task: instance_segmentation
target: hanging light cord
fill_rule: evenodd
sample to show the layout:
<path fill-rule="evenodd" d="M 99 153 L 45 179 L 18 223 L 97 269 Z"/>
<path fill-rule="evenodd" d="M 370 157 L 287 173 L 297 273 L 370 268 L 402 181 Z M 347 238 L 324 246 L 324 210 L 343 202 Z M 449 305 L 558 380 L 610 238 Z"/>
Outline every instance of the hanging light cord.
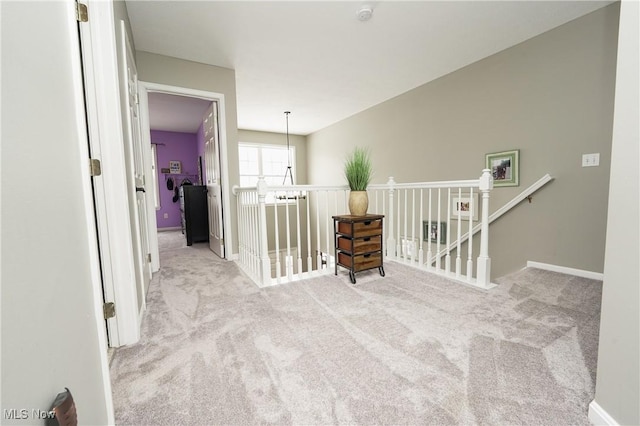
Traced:
<path fill-rule="evenodd" d="M 290 113 L 290 111 L 285 111 L 286 121 L 286 131 L 287 145 L 288 161 L 288 165 L 287 170 L 286 170 L 284 179 L 283 184 L 285 184 L 287 179 L 287 174 L 289 175 L 291 183 L 291 185 L 294 185 L 293 176 L 292 177 L 291 155 L 289 139 L 289 132 L 288 117 Z"/>

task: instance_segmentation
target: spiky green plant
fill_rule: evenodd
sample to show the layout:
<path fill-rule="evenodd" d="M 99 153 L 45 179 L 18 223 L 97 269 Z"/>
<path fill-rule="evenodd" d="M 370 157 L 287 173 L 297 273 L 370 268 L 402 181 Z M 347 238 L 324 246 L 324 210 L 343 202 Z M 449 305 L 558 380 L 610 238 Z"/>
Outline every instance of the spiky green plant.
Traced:
<path fill-rule="evenodd" d="M 372 165 L 368 149 L 356 147 L 352 153 L 346 158 L 344 172 L 350 188 L 353 191 L 365 191 L 372 178 Z"/>

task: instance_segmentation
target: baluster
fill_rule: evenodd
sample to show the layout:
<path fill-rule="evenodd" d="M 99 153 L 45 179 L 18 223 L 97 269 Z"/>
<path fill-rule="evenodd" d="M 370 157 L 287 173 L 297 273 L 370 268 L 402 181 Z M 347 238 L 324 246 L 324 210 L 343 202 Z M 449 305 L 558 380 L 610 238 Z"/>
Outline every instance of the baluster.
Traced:
<path fill-rule="evenodd" d="M 316 268 L 319 272 L 322 268 L 322 254 L 321 249 L 320 226 L 320 191 L 316 191 L 316 243 L 317 247 L 316 252 Z"/>
<path fill-rule="evenodd" d="M 335 251 L 332 251 L 332 246 L 330 243 L 330 222 L 331 215 L 329 211 L 329 191 L 326 191 L 325 194 L 326 195 L 325 200 L 326 213 L 325 218 L 326 243 L 327 257 L 331 253 L 335 253 Z"/>
<path fill-rule="evenodd" d="M 243 254 L 243 230 L 244 222 L 242 216 L 242 200 L 243 192 L 235 193 L 236 197 L 236 207 L 238 214 L 238 242 L 239 260 L 240 264 L 244 267 Z"/>
<path fill-rule="evenodd" d="M 301 249 L 302 251 L 301 242 L 301 229 L 300 224 L 301 220 L 300 213 L 300 206 L 299 197 L 295 194 L 296 214 L 296 220 L 297 242 L 297 274 L 302 274 L 302 266 Z M 296 194 L 298 193 L 293 193 Z"/>
<path fill-rule="evenodd" d="M 467 272 L 467 281 L 472 281 L 473 275 L 473 262 L 472 258 L 473 254 L 473 231 L 472 233 L 473 225 L 473 221 L 474 211 L 475 207 L 473 202 L 470 202 L 469 215 L 468 238 L 468 249 Z M 470 190 L 470 200 L 473 200 L 473 186 Z"/>
<path fill-rule="evenodd" d="M 440 250 L 441 228 L 441 188 L 438 188 L 437 212 L 437 223 L 436 230 L 437 228 L 436 247 L 436 269 L 438 273 L 441 272 L 441 255 Z"/>
<path fill-rule="evenodd" d="M 259 203 L 257 191 L 253 195 L 254 202 L 253 207 L 253 219 L 254 229 L 253 233 L 254 261 L 254 269 L 256 276 L 261 277 L 260 268 L 260 240 L 259 213 Z"/>
<path fill-rule="evenodd" d="M 451 266 L 450 245 L 450 241 L 451 231 L 450 222 L 451 210 L 450 212 L 451 204 L 451 188 L 448 188 L 447 193 L 447 219 L 446 224 L 447 222 L 446 228 L 447 232 L 446 233 L 446 246 L 445 251 L 446 249 L 445 266 L 446 273 L 448 276 L 451 272 Z"/>
<path fill-rule="evenodd" d="M 289 200 L 288 193 L 285 193 L 285 207 L 286 229 L 286 256 L 285 261 L 286 271 L 286 275 L 289 281 L 293 280 L 292 279 L 293 273 L 293 263 L 291 253 L 291 227 L 290 223 Z"/>
<path fill-rule="evenodd" d="M 396 244 L 396 258 L 403 256 L 403 252 L 401 247 L 402 237 L 400 230 L 401 216 L 400 212 L 401 200 L 401 191 L 398 191 L 397 208 L 397 227 L 396 234 L 398 237 Z"/>
<path fill-rule="evenodd" d="M 276 260 L 275 264 L 276 276 L 277 283 L 281 283 L 282 273 L 281 252 L 279 238 L 280 237 L 279 230 L 279 225 L 278 212 L 279 208 L 277 198 L 274 202 L 274 220 L 275 242 L 275 250 Z M 286 265 L 286 259 L 285 262 Z"/>
<path fill-rule="evenodd" d="M 428 188 L 428 216 L 427 239 L 427 244 L 428 249 L 427 254 L 427 269 L 431 269 L 433 265 L 432 245 L 431 238 L 432 211 L 432 188 Z"/>
<path fill-rule="evenodd" d="M 408 234 L 407 230 L 408 224 L 408 211 L 407 207 L 408 199 L 408 191 L 406 188 L 404 191 L 404 234 L 403 255 L 403 259 L 406 263 L 408 260 Z"/>
<path fill-rule="evenodd" d="M 306 218 L 307 224 L 306 222 L 307 236 L 307 272 L 310 273 L 312 272 L 312 265 L 311 242 L 311 229 L 310 214 L 310 210 L 311 204 L 310 206 L 311 191 L 307 191 L 306 202 Z"/>
<path fill-rule="evenodd" d="M 271 283 L 270 259 L 268 253 L 267 227 L 266 212 L 266 205 L 265 200 L 267 192 L 267 185 L 263 177 L 260 177 L 258 181 L 257 186 L 259 208 L 258 215 L 259 213 L 258 223 L 260 231 L 259 235 L 260 237 L 260 245 L 261 275 L 261 282 L 263 286 Z"/>
<path fill-rule="evenodd" d="M 456 264 L 456 277 L 459 278 L 461 273 L 461 230 L 462 226 L 461 219 L 461 212 L 462 192 L 462 188 L 458 188 L 458 193 L 457 216 L 457 246 L 456 251 L 457 249 Z M 469 219 L 472 220 L 472 218 Z"/>
<path fill-rule="evenodd" d="M 482 215 L 481 234 L 480 253 L 478 258 L 477 275 L 477 284 L 482 287 L 488 287 L 490 284 L 491 260 L 489 257 L 488 249 L 489 245 L 489 225 L 488 221 L 489 201 L 489 193 L 493 187 L 493 179 L 489 169 L 484 169 L 480 181 L 479 189 L 482 193 Z"/>
<path fill-rule="evenodd" d="M 416 254 L 415 252 L 417 248 L 416 244 L 415 243 L 415 216 L 416 204 L 415 189 L 412 189 L 412 221 L 411 244 L 411 264 L 412 262 L 412 265 L 416 258 Z"/>
<path fill-rule="evenodd" d="M 387 230 L 388 228 L 387 249 L 387 257 L 394 258 L 397 256 L 395 250 L 396 244 L 393 232 L 394 228 L 394 217 L 393 210 L 394 202 L 395 182 L 393 177 L 389 177 L 389 179 L 387 183 L 388 187 L 389 199 L 389 212 L 388 223 Z"/>
<path fill-rule="evenodd" d="M 249 204 L 249 192 L 244 192 L 244 201 L 243 212 L 244 244 L 245 260 L 244 264 L 245 268 L 249 269 L 250 265 L 250 243 L 249 239 L 250 233 Z"/>
<path fill-rule="evenodd" d="M 423 198 L 424 190 L 420 188 L 420 198 L 419 231 L 420 236 L 419 239 L 418 267 L 423 268 L 424 266 L 424 258 L 423 243 L 424 239 L 423 210 Z"/>
<path fill-rule="evenodd" d="M 250 232 L 251 238 L 251 244 L 253 247 L 253 253 L 252 258 L 254 271 L 259 280 L 259 285 L 262 285 L 262 280 L 263 276 L 262 269 L 262 243 L 263 237 L 262 237 L 260 196 L 258 192 L 258 186 L 256 189 L 251 195 L 252 198 L 251 211 L 252 231 Z M 265 212 L 266 210 L 266 204 L 265 206 Z"/>
<path fill-rule="evenodd" d="M 249 208 L 249 217 L 250 229 L 249 233 L 250 237 L 249 245 L 250 249 L 250 270 L 252 274 L 256 275 L 255 262 L 255 256 L 256 256 L 254 244 L 256 240 L 254 240 L 257 233 L 257 229 L 255 228 L 254 213 L 254 200 L 253 200 L 255 192 L 252 191 L 250 196 L 251 198 L 251 204 Z"/>

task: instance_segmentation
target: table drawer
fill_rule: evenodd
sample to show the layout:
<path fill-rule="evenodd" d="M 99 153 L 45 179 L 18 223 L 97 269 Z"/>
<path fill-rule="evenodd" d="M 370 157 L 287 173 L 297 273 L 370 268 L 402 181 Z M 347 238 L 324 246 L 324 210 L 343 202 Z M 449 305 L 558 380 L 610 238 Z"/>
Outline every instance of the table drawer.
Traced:
<path fill-rule="evenodd" d="M 382 219 L 376 219 L 374 220 L 367 220 L 365 221 L 352 223 L 348 222 L 338 222 L 338 232 L 345 235 L 355 237 L 363 237 L 377 235 L 382 235 Z"/>
<path fill-rule="evenodd" d="M 343 266 L 352 269 L 356 272 L 364 270 L 382 266 L 382 256 L 380 252 L 367 254 L 357 255 L 351 256 L 348 254 L 340 252 L 338 255 L 338 263 Z"/>
<path fill-rule="evenodd" d="M 361 254 L 369 252 L 377 251 L 381 250 L 381 244 L 382 238 L 380 234 L 376 236 L 353 239 L 353 254 Z M 341 250 L 345 250 L 351 253 L 352 251 L 351 243 L 352 239 L 343 237 L 338 237 L 338 248 Z"/>

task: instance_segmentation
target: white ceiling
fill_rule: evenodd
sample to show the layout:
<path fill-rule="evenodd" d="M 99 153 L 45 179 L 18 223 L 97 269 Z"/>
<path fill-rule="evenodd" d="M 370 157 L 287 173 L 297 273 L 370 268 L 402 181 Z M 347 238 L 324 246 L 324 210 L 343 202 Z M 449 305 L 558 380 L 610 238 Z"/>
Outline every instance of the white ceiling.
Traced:
<path fill-rule="evenodd" d="M 162 93 L 150 92 L 148 96 L 149 106 L 149 114 L 150 128 L 153 130 L 159 130 L 189 133 L 196 133 L 203 119 L 205 113 L 212 101 L 197 98 L 185 97 Z"/>
<path fill-rule="evenodd" d="M 292 111 L 289 120 L 290 133 L 309 134 L 465 66 L 611 3 L 606 1 L 380 1 L 367 3 L 352 1 L 179 1 L 127 0 L 127 5 L 136 49 L 233 69 L 236 73 L 238 125 L 240 129 L 285 132 L 284 110 Z M 357 19 L 356 12 L 364 4 L 373 5 L 373 18 L 365 23 Z"/>

